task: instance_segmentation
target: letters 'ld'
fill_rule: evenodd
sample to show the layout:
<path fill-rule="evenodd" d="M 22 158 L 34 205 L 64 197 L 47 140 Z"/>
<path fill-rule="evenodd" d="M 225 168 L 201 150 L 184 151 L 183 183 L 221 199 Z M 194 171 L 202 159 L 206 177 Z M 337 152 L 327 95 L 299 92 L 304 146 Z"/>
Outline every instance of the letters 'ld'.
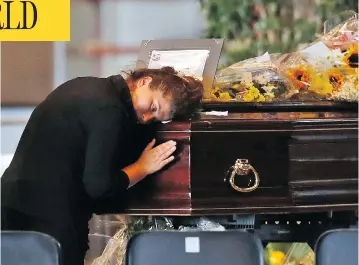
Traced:
<path fill-rule="evenodd" d="M 6 14 L 6 25 L 5 22 L 0 20 L 0 30 L 9 29 L 30 29 L 34 28 L 37 22 L 37 9 L 35 4 L 31 1 L 21 1 L 17 2 L 13 1 L 0 1 L 0 10 L 1 14 Z M 13 14 L 15 9 L 20 9 L 18 8 L 22 8 L 23 13 L 22 20 L 20 18 L 16 27 L 12 27 L 11 22 L 11 14 Z M 28 25 L 32 22 L 29 22 L 27 17 L 28 13 L 32 8 L 33 16 L 33 20 L 31 26 Z"/>

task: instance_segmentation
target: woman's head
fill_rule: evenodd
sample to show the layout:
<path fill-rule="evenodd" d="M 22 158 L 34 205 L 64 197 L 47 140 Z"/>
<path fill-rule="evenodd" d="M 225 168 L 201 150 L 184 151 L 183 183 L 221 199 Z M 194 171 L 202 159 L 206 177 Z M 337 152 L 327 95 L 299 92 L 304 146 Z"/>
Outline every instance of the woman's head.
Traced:
<path fill-rule="evenodd" d="M 203 94 L 203 85 L 201 81 L 191 76 L 181 76 L 171 67 L 164 67 L 160 69 L 143 69 L 137 70 L 127 73 L 126 83 L 128 83 L 131 93 L 134 108 L 141 123 L 146 123 L 153 120 L 164 121 L 170 120 L 175 116 L 181 116 L 189 114 L 193 112 L 199 107 Z"/>

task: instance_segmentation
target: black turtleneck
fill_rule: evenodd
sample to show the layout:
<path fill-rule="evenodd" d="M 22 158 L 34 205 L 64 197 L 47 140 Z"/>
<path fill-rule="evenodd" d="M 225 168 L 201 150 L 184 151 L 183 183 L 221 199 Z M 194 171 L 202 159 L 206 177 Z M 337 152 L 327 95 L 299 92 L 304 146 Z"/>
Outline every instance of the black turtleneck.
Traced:
<path fill-rule="evenodd" d="M 129 184 L 129 179 L 121 169 L 128 164 L 129 142 L 132 130 L 137 121 L 128 87 L 124 79 L 120 75 L 107 78 L 85 77 L 77 78 L 67 82 L 57 88 L 40 104 L 34 110 L 23 133 L 15 153 L 13 160 L 1 179 L 2 197 L 1 205 L 31 216 L 52 220 L 73 220 L 79 217 L 89 218 L 92 214 L 94 205 L 102 201 L 116 201 L 124 194 Z"/>

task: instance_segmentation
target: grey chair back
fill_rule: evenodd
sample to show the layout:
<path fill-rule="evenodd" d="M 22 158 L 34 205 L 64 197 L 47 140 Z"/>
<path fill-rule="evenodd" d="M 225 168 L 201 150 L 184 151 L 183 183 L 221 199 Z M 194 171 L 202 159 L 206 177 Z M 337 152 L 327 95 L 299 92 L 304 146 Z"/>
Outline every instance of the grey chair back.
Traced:
<path fill-rule="evenodd" d="M 321 235 L 317 241 L 315 249 L 316 259 L 316 265 L 358 265 L 358 229 L 339 229 L 335 230 L 328 231 Z"/>
<path fill-rule="evenodd" d="M 220 264 L 225 265 L 263 265 L 263 248 L 260 239 L 249 233 L 233 231 L 231 232 L 147 232 L 138 234 L 131 238 L 127 246 L 127 250 L 125 260 L 125 265 L 216 265 Z"/>
<path fill-rule="evenodd" d="M 1 231 L 1 265 L 61 265 L 61 256 L 60 245 L 57 240 L 45 234 L 27 231 Z"/>

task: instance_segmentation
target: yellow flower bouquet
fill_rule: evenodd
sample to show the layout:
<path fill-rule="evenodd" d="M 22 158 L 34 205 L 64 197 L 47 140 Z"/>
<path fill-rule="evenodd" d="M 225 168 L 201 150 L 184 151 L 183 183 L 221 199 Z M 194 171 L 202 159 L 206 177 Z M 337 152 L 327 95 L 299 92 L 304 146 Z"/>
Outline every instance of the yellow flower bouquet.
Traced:
<path fill-rule="evenodd" d="M 230 66 L 216 73 L 214 87 L 211 92 L 211 100 L 229 102 L 227 101 L 242 102 L 269 102 L 286 100 L 288 98 L 294 93 L 292 86 L 285 77 L 280 76 L 276 67 L 272 62 L 271 56 L 267 53 L 262 56 L 249 59 Z"/>
<path fill-rule="evenodd" d="M 343 21 L 306 48 L 300 51 L 290 54 L 282 55 L 276 63 L 282 75 L 286 76 L 299 92 L 292 98 L 300 101 L 317 100 L 345 101 L 358 102 L 358 22 L 357 15 L 354 16 L 345 21 Z"/>
<path fill-rule="evenodd" d="M 213 88 L 211 92 L 211 101 L 253 102 L 304 101 L 316 101 L 320 100 L 335 101 L 358 102 L 358 43 L 359 39 L 358 32 L 358 16 L 354 11 L 352 16 L 346 20 L 339 23 L 326 32 L 310 45 L 302 50 L 288 54 L 266 54 L 237 63 L 217 72 Z"/>
<path fill-rule="evenodd" d="M 291 98 L 301 101 L 316 100 L 329 100 L 358 102 L 358 63 L 355 64 L 353 58 L 357 58 L 358 44 L 354 43 L 350 45 L 349 49 L 338 56 L 339 61 L 333 63 L 329 63 L 324 66 L 320 63 L 311 63 L 302 58 L 299 52 L 292 56 L 297 58 L 298 63 L 288 63 L 288 61 L 280 64 L 281 73 L 288 78 L 294 87 L 297 89 L 298 93 Z M 330 55 L 327 59 L 330 60 Z"/>

